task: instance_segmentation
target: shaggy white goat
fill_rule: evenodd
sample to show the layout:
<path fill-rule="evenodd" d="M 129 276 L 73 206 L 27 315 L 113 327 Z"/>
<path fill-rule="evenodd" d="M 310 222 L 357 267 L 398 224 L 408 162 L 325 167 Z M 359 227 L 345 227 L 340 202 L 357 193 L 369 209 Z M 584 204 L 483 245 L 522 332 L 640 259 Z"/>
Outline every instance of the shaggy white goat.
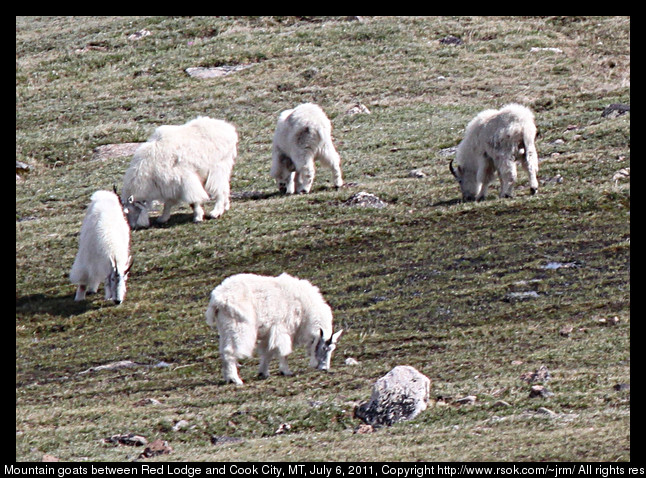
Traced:
<path fill-rule="evenodd" d="M 238 136 L 234 126 L 224 121 L 203 117 L 199 117 L 183 125 L 166 125 L 158 127 L 148 140 L 135 151 L 130 165 L 125 174 L 122 194 L 127 210 L 128 220 L 132 228 L 149 226 L 148 207 L 153 200 L 164 201 L 164 209 L 157 221 L 162 224 L 169 219 L 171 208 L 179 202 L 189 203 L 193 209 L 193 222 L 201 222 L 204 217 L 203 203 L 210 199 L 215 199 L 214 209 L 207 216 L 217 218 L 229 209 L 230 177 L 237 153 Z"/>
<path fill-rule="evenodd" d="M 332 311 L 316 287 L 306 280 L 301 280 L 284 273 L 275 278 L 251 274 L 237 274 L 226 279 L 212 291 L 206 314 L 206 323 L 212 327 L 216 326 L 219 333 L 219 348 L 223 366 L 223 374 L 225 381 L 241 385 L 242 381 L 237 372 L 237 359 L 251 356 L 256 346 L 260 357 L 259 376 L 266 378 L 269 374 L 269 361 L 278 355 L 280 372 L 286 375 L 292 375 L 287 362 L 287 357 L 292 351 L 293 346 L 304 345 L 310 360 L 310 366 L 323 370 L 330 369 L 330 359 L 343 330 L 333 333 L 333 320 Z"/>
<path fill-rule="evenodd" d="M 501 181 L 500 197 L 511 197 L 517 177 L 516 160 L 519 160 L 529 176 L 531 194 L 535 194 L 538 190 L 537 174 L 538 170 L 538 158 L 535 145 L 536 129 L 533 113 L 526 107 L 516 104 L 510 104 L 499 110 L 490 109 L 481 112 L 468 124 L 464 137 L 457 149 L 456 156 L 457 168 L 453 168 L 452 160 L 449 166 L 451 172 L 459 182 L 464 201 L 485 199 L 488 186 L 496 171 Z"/>
<path fill-rule="evenodd" d="M 78 285 L 75 297 L 76 301 L 84 300 L 87 292 L 92 293 L 96 292 L 100 283 L 104 282 L 106 300 L 112 300 L 118 304 L 124 300 L 126 292 L 126 283 L 132 260 L 129 254 L 130 230 L 124 215 L 124 211 L 117 194 L 109 191 L 97 191 L 92 195 L 90 204 L 82 224 L 79 241 L 79 249 L 70 273 L 70 282 Z"/>
<path fill-rule="evenodd" d="M 280 192 L 289 194 L 298 193 L 309 193 L 315 176 L 315 168 L 314 161 L 318 160 L 325 166 L 332 170 L 335 188 L 343 185 L 342 173 L 340 166 L 340 157 L 333 144 L 331 136 L 332 127 L 330 121 L 319 106 L 311 103 L 307 103 L 282 112 L 279 117 L 273 140 L 271 174 L 276 180 Z"/>

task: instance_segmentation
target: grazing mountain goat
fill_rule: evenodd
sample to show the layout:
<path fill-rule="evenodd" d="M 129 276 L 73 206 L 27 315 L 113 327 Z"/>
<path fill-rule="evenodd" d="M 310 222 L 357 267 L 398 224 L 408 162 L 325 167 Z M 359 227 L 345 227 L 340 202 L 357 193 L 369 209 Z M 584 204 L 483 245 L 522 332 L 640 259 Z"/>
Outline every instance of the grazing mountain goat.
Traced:
<path fill-rule="evenodd" d="M 457 168 L 453 168 L 452 160 L 449 166 L 451 172 L 458 181 L 465 201 L 483 200 L 495 172 L 497 172 L 501 182 L 500 197 L 511 197 L 517 176 L 516 160 L 519 160 L 529 176 L 531 194 L 535 194 L 538 190 L 537 174 L 538 170 L 538 158 L 535 146 L 536 129 L 533 113 L 526 107 L 516 104 L 510 104 L 499 110 L 485 110 L 478 114 L 467 126 L 464 137 L 457 149 L 456 156 Z"/>
<path fill-rule="evenodd" d="M 276 180 L 280 192 L 288 194 L 299 193 L 309 193 L 315 176 L 315 168 L 314 161 L 318 160 L 325 166 L 332 170 L 335 187 L 341 187 L 343 182 L 339 155 L 333 144 L 331 136 L 332 127 L 330 121 L 319 106 L 311 103 L 307 103 L 282 112 L 279 117 L 273 140 L 271 174 Z"/>
<path fill-rule="evenodd" d="M 280 372 L 285 375 L 292 375 L 287 362 L 287 357 L 292 351 L 293 346 L 304 345 L 310 360 L 310 366 L 322 370 L 329 370 L 331 355 L 343 331 L 333 332 L 333 320 L 332 311 L 316 287 L 306 280 L 301 280 L 284 273 L 275 278 L 250 274 L 237 274 L 226 279 L 212 291 L 205 321 L 212 327 L 216 324 L 220 339 L 219 349 L 223 365 L 224 380 L 239 385 L 243 383 L 237 372 L 237 359 L 251 356 L 256 346 L 260 357 L 259 376 L 265 378 L 269 376 L 269 361 L 278 355 Z"/>
<path fill-rule="evenodd" d="M 183 125 L 166 125 L 158 127 L 148 140 L 135 151 L 130 165 L 125 174 L 122 195 L 128 211 L 128 220 L 132 228 L 149 226 L 148 207 L 153 200 L 164 201 L 164 208 L 162 214 L 156 221 L 163 224 L 169 219 L 171 208 L 179 202 L 189 203 L 193 209 L 193 222 L 201 222 L 204 217 L 203 203 L 210 199 L 215 199 L 214 209 L 207 216 L 217 218 L 229 209 L 230 177 L 237 153 L 238 136 L 234 126 L 224 121 L 203 117 L 199 117 Z"/>
<path fill-rule="evenodd" d="M 119 305 L 124 300 L 126 292 L 126 283 L 132 260 L 129 254 L 130 230 L 118 195 L 108 191 L 97 191 L 92 195 L 90 204 L 82 224 L 79 241 L 79 249 L 70 273 L 70 282 L 78 285 L 75 297 L 76 301 L 84 300 L 87 292 L 92 293 L 96 292 L 100 283 L 104 282 L 106 300 L 112 300 Z"/>

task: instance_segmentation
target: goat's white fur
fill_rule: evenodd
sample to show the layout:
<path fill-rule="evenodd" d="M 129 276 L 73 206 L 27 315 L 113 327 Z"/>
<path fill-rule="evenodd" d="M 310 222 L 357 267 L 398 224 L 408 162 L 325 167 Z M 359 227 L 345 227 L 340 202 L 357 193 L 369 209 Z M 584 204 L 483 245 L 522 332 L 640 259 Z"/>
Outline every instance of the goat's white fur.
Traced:
<path fill-rule="evenodd" d="M 343 183 L 339 154 L 335 148 L 331 137 L 332 127 L 331 123 L 326 115 L 318 105 L 310 103 L 300 105 L 293 109 L 284 111 L 280 114 L 273 139 L 271 175 L 277 182 L 278 187 L 281 192 L 289 194 L 298 193 L 309 193 L 315 176 L 315 159 L 332 170 L 334 187 L 341 187 Z"/>
<path fill-rule="evenodd" d="M 456 168 L 450 165 L 451 171 L 460 184 L 464 200 L 481 200 L 485 198 L 488 186 L 497 171 L 501 182 L 500 197 L 511 197 L 517 177 L 516 160 L 519 160 L 529 176 L 530 190 L 533 195 L 538 191 L 538 157 L 535 145 L 536 129 L 533 113 L 527 108 L 518 104 L 510 104 L 498 110 L 491 109 L 483 111 L 470 121 L 466 128 L 464 137 L 456 151 Z"/>
<path fill-rule="evenodd" d="M 113 300 L 117 303 L 121 303 L 125 299 L 127 277 L 131 260 L 129 255 L 130 235 L 130 230 L 125 218 L 123 208 L 116 193 L 108 191 L 97 191 L 91 196 L 91 201 L 81 227 L 78 252 L 70 273 L 70 282 L 78 285 L 75 297 L 77 301 L 84 300 L 87 292 L 96 292 L 100 283 L 104 282 L 106 300 Z"/>
<path fill-rule="evenodd" d="M 130 165 L 125 174 L 122 195 L 128 211 L 128 218 L 132 227 L 147 227 L 149 223 L 147 208 L 153 200 L 164 201 L 164 209 L 157 221 L 163 223 L 169 219 L 171 208 L 179 202 L 185 202 L 191 205 L 194 212 L 192 221 L 201 222 L 204 217 L 203 203 L 210 199 L 215 199 L 214 209 L 207 215 L 215 219 L 229 209 L 230 177 L 237 153 L 238 136 L 234 126 L 227 122 L 206 117 L 199 117 L 183 125 L 166 125 L 158 127 L 148 140 L 135 151 Z"/>
<path fill-rule="evenodd" d="M 237 372 L 237 359 L 251 356 L 256 348 L 260 357 L 259 375 L 264 378 L 269 375 L 268 367 L 271 359 L 278 355 L 280 372 L 287 376 L 292 374 L 287 363 L 287 357 L 295 346 L 304 345 L 310 359 L 310 366 L 325 370 L 329 369 L 331 354 L 343 330 L 333 333 L 333 316 L 330 308 L 323 298 L 319 290 L 308 281 L 299 279 L 284 273 L 276 277 L 271 277 L 252 274 L 237 274 L 226 279 L 212 291 L 205 316 L 208 325 L 217 327 L 219 334 L 219 349 L 222 361 L 224 380 L 239 385 L 243 383 Z"/>

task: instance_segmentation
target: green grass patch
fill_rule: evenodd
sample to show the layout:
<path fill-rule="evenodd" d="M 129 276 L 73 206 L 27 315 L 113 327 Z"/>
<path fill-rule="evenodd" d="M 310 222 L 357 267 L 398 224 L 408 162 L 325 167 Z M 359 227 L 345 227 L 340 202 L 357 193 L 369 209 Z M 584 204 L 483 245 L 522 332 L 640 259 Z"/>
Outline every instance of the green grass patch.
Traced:
<path fill-rule="evenodd" d="M 630 166 L 630 113 L 616 118 L 601 118 L 604 106 L 630 102 L 630 22 L 625 17 L 365 17 L 361 23 L 338 17 L 16 17 L 16 157 L 33 168 L 16 186 L 16 459 L 37 462 L 46 453 L 67 461 L 119 461 L 135 459 L 141 450 L 105 444 L 103 438 L 128 431 L 169 441 L 175 452 L 153 460 L 192 461 L 317 460 L 382 461 L 609 461 L 630 459 L 630 390 L 614 390 L 615 384 L 630 383 L 630 184 L 612 179 L 616 171 Z M 159 124 L 181 124 L 201 114 L 234 122 L 240 135 L 239 156 L 232 174 L 232 208 L 219 219 L 193 225 L 189 206 L 177 207 L 167 225 L 132 232 L 134 262 L 126 300 L 119 307 L 104 303 L 102 289 L 83 304 L 75 303 L 67 276 L 77 250 L 79 229 L 92 192 L 120 185 L 130 157 L 95 161 L 93 151 L 99 145 L 144 141 Z M 243 272 L 276 275 L 284 271 L 317 284 L 334 311 L 336 327 L 346 329 L 327 375 L 309 369 L 301 349 L 289 358 L 295 377 L 280 376 L 274 363 L 268 380 L 256 379 L 257 359 L 243 360 L 240 369 L 243 388 L 222 383 L 217 336 L 203 319 L 211 290 L 228 276 Z M 517 101 L 534 109 L 539 130 L 540 192 L 531 197 L 521 169 L 515 199 L 498 200 L 496 180 L 486 202 L 465 204 L 448 169 L 449 148 L 457 145 L 469 120 L 481 110 Z M 272 136 L 278 113 L 306 101 L 318 102 L 331 118 L 347 187 L 334 190 L 329 171 L 320 167 L 310 195 L 281 197 L 269 175 Z M 370 397 L 372 383 L 396 365 L 412 365 L 432 380 L 430 408 L 414 420 L 369 434 L 355 434 L 354 406 Z M 529 384 L 519 378 L 543 365 L 551 371 L 550 398 L 529 398 Z M 250 64 L 250 68 L 215 79 L 191 78 L 187 67 Z M 372 192 L 388 204 L 384 209 L 350 208 L 343 203 L 358 191 Z M 458 407 L 437 397 L 459 398 L 476 394 L 476 404 Z M 126 359 L 138 366 L 113 370 L 90 370 Z M 360 101 L 372 114 L 349 116 L 345 110 Z M 449 33 L 464 40 L 460 46 L 439 43 Z M 214 445 L 213 437 L 237 437 L 243 441 Z M 136 41 L 128 37 L 143 28 L 152 33 Z M 414 168 L 424 171 L 422 179 L 409 174 Z M 531 52 L 532 47 L 562 50 Z M 349 356 L 360 365 L 344 365 Z"/>

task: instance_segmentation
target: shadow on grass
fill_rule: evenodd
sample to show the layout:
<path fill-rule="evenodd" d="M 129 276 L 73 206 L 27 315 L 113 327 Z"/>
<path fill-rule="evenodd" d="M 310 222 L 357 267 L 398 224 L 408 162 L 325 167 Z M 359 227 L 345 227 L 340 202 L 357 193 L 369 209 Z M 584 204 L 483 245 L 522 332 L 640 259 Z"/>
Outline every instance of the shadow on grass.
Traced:
<path fill-rule="evenodd" d="M 26 316 L 40 314 L 47 314 L 68 317 L 82 314 L 88 310 L 98 309 L 100 305 L 92 302 L 91 300 L 79 301 L 74 301 L 73 294 L 58 296 L 49 296 L 42 294 L 34 294 L 16 298 L 16 316 Z M 106 304 L 112 304 L 107 301 Z"/>
<path fill-rule="evenodd" d="M 449 206 L 456 205 L 462 203 L 462 199 L 456 198 L 455 199 L 439 201 L 429 205 L 431 207 Z"/>
<path fill-rule="evenodd" d="M 231 200 L 237 202 L 243 202 L 263 200 L 274 198 L 290 196 L 278 191 L 253 191 L 243 191 L 231 193 Z M 193 222 L 193 213 L 173 213 L 166 223 L 159 223 L 156 217 L 150 217 L 150 228 L 164 229 L 191 223 Z M 308 195 L 314 195 L 318 192 L 334 191 L 340 189 L 329 185 L 324 185 L 315 186 Z M 204 222 L 214 220 L 206 215 L 210 210 L 207 204 L 203 204 L 205 211 Z M 341 188 L 346 189 L 356 187 L 360 183 L 352 182 L 344 184 Z M 435 205 L 441 205 L 454 204 L 461 201 L 457 200 L 453 202 L 440 203 Z M 293 196 L 300 196 L 296 194 Z"/>
<path fill-rule="evenodd" d="M 150 228 L 156 228 L 161 229 L 170 228 L 180 225 L 193 223 L 193 212 L 189 213 L 172 213 L 167 223 L 159 223 L 156 217 L 150 217 Z M 243 192 L 231 193 L 231 201 L 239 202 L 254 201 L 268 199 L 275 197 L 283 196 L 283 194 L 278 191 L 267 192 L 263 191 L 241 191 Z M 206 222 L 218 219 L 209 218 L 208 213 L 210 211 L 209 204 L 202 204 L 205 211 L 204 221 Z"/>

